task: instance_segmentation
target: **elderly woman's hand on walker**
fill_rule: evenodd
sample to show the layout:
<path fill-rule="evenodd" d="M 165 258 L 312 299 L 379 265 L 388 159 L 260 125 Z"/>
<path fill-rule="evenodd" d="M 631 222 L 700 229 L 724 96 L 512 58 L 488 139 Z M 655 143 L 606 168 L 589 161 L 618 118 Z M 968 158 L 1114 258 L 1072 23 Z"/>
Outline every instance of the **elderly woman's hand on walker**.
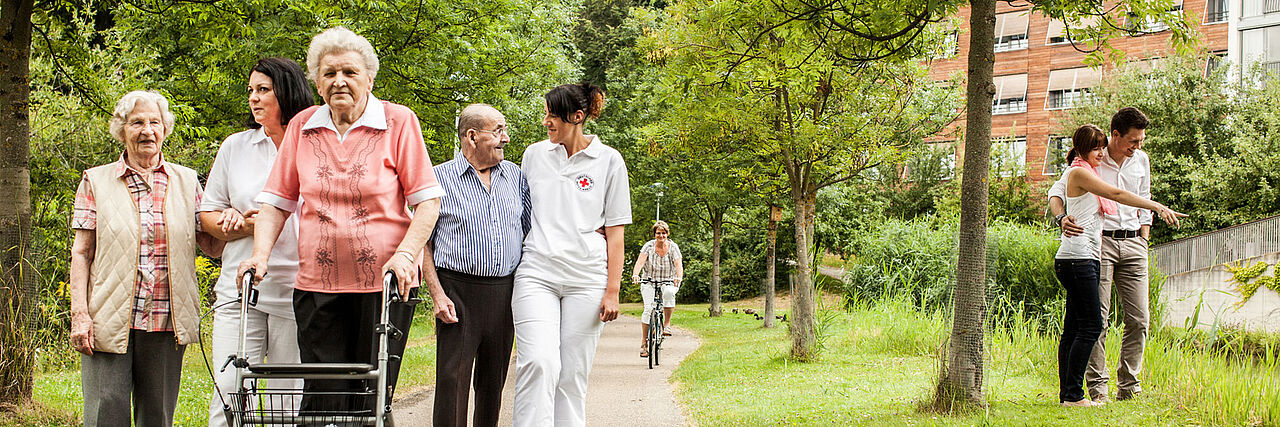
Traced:
<path fill-rule="evenodd" d="M 408 301 L 411 281 L 418 277 L 417 264 L 418 256 L 422 251 L 431 235 L 440 211 L 441 199 L 437 198 L 424 201 L 414 207 L 414 216 L 404 237 L 393 255 L 382 267 L 383 275 L 387 272 L 393 272 L 396 276 L 402 301 Z"/>

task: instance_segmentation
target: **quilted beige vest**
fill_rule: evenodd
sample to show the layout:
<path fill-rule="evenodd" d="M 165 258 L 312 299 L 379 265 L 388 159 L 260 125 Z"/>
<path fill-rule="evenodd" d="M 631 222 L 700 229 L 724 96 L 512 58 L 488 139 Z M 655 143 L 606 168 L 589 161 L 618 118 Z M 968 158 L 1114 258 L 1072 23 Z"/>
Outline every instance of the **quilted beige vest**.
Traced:
<path fill-rule="evenodd" d="M 137 265 L 141 235 L 141 222 L 137 207 L 124 181 L 117 173 L 118 163 L 113 163 L 86 170 L 97 208 L 96 244 L 95 255 L 90 267 L 89 288 L 89 312 L 94 324 L 94 351 L 123 354 L 127 351 L 133 300 L 138 272 Z M 195 219 L 198 178 L 193 169 L 165 162 L 168 184 L 163 210 L 167 231 L 171 317 L 177 344 L 184 345 L 197 339 L 199 308 L 198 288 L 195 271 Z"/>

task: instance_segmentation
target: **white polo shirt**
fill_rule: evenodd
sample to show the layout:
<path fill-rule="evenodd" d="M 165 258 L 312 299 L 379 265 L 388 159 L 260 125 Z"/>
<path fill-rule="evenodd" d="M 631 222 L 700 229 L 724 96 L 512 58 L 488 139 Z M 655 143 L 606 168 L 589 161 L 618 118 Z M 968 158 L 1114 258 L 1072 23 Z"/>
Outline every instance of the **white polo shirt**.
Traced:
<path fill-rule="evenodd" d="M 253 200 L 264 187 L 277 155 L 277 148 L 261 128 L 254 130 L 247 130 L 229 136 L 222 144 L 209 174 L 203 199 L 198 207 L 198 211 L 218 212 L 232 206 L 243 213 L 262 206 Z M 258 310 L 272 315 L 293 318 L 292 292 L 299 261 L 296 216 L 290 215 L 287 220 L 272 251 L 266 276 L 259 285 Z M 222 258 L 222 270 L 214 289 L 219 303 L 235 300 L 238 296 L 235 277 L 239 264 L 251 256 L 253 249 L 253 237 L 246 237 L 226 243 Z"/>
<path fill-rule="evenodd" d="M 605 285 L 607 281 L 607 255 L 605 237 L 596 231 L 602 227 L 630 224 L 632 219 L 627 168 L 619 152 L 603 143 L 595 135 L 587 135 L 591 142 L 586 148 L 569 157 L 564 146 L 545 140 L 526 147 L 523 155 L 522 170 L 527 175 L 532 206 L 531 229 L 524 242 L 522 261 L 517 270 L 517 276 L 529 275 L 540 279 L 584 285 Z"/>

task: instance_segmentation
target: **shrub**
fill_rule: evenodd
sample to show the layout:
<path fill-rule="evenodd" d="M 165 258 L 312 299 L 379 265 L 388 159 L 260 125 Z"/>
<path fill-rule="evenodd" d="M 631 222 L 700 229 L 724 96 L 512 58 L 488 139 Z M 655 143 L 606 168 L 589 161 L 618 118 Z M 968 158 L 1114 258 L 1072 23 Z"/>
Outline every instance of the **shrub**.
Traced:
<path fill-rule="evenodd" d="M 898 298 L 904 298 L 923 311 L 933 311 L 949 307 L 955 274 L 956 240 L 956 225 L 955 221 L 927 215 L 911 221 L 888 220 L 880 227 L 858 236 L 850 245 L 855 252 L 847 273 L 844 295 L 847 302 Z M 1053 258 L 1059 244 L 1053 234 L 1037 227 L 1007 222 L 995 222 L 988 231 L 988 302 L 990 319 L 1033 319 L 1042 327 L 1050 326 L 1061 310 L 1060 289 L 1053 272 Z"/>

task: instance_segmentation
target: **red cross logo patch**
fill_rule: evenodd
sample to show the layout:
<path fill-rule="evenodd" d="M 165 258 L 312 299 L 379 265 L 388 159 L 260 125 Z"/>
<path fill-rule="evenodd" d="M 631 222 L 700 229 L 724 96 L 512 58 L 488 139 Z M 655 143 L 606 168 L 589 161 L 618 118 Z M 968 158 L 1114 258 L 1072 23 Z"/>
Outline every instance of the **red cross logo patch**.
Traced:
<path fill-rule="evenodd" d="M 576 184 L 581 191 L 588 191 L 592 189 L 594 182 L 592 178 L 584 174 L 578 176 L 575 181 Z"/>

